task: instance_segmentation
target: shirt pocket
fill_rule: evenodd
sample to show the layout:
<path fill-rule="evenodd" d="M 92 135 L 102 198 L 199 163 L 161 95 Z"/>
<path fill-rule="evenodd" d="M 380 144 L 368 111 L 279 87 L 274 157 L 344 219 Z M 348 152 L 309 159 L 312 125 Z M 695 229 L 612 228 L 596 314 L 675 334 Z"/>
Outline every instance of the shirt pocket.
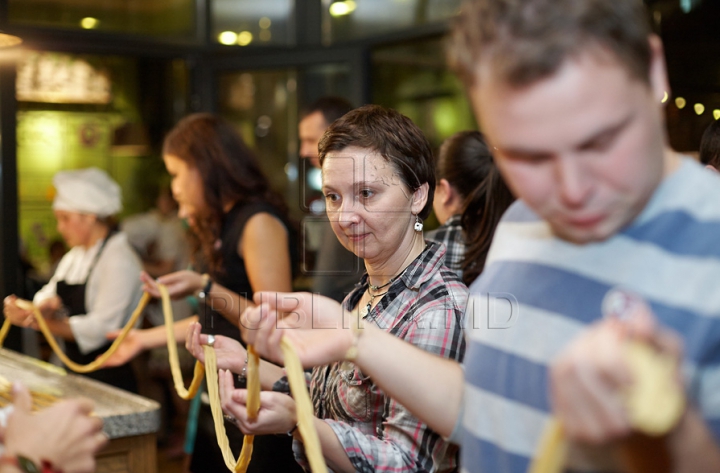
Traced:
<path fill-rule="evenodd" d="M 373 385 L 369 377 L 364 375 L 355 365 L 349 362 L 344 362 L 340 364 L 339 370 L 338 397 L 342 404 L 348 419 L 355 422 L 370 422 L 372 418 L 372 399 Z"/>

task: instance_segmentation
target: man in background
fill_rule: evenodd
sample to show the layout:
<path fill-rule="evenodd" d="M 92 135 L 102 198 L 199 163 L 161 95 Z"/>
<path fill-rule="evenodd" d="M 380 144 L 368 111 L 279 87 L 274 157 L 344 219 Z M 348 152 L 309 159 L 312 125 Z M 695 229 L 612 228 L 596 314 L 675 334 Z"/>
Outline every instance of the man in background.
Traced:
<path fill-rule="evenodd" d="M 305 230 L 310 231 L 311 228 L 319 233 L 319 244 L 312 273 L 313 279 L 312 292 L 322 294 L 341 302 L 358 281 L 364 270 L 360 259 L 341 245 L 334 233 L 325 215 L 321 218 L 304 221 Z M 303 113 L 299 125 L 300 157 L 306 159 L 315 168 L 320 168 L 318 153 L 318 145 L 326 129 L 336 120 L 344 115 L 352 109 L 351 103 L 344 99 L 339 97 L 322 97 L 310 105 Z"/>

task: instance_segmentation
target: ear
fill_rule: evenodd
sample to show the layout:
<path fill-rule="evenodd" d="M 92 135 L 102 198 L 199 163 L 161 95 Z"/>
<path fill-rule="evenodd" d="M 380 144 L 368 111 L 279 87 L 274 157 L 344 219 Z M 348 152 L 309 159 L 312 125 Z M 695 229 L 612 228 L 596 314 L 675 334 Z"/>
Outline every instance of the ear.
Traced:
<path fill-rule="evenodd" d="M 439 204 L 446 205 L 449 203 L 453 196 L 453 191 L 452 187 L 449 182 L 445 179 L 439 179 L 435 192 L 434 200 L 438 201 Z"/>
<path fill-rule="evenodd" d="M 429 187 L 429 183 L 423 183 L 418 189 L 414 191 L 412 200 L 411 209 L 412 214 L 419 214 L 425 206 L 428 200 Z"/>
<path fill-rule="evenodd" d="M 654 96 L 657 100 L 660 104 L 667 94 L 669 96 L 671 91 L 669 85 L 663 45 L 661 40 L 658 36 L 653 34 L 649 38 L 651 57 L 649 76 L 650 85 Z"/>

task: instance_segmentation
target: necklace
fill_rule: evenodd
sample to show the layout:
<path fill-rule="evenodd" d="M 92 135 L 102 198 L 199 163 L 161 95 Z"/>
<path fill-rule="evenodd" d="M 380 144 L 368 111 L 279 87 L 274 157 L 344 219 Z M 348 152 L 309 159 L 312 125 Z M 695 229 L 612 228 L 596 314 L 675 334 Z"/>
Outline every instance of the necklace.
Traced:
<path fill-rule="evenodd" d="M 378 290 L 386 287 L 392 283 L 397 277 L 398 276 L 391 278 L 388 282 L 382 285 L 378 286 L 373 285 L 369 282 L 368 278 L 369 289 L 373 291 L 373 292 L 377 292 Z"/>
<path fill-rule="evenodd" d="M 377 294 L 373 294 L 370 292 L 370 288 L 369 287 L 367 292 L 370 297 L 370 299 L 367 304 L 363 311 L 362 309 L 360 314 L 362 318 L 366 317 L 370 312 L 372 308 L 373 303 L 376 298 L 381 297 L 387 294 L 389 292 L 387 291 Z"/>
<path fill-rule="evenodd" d="M 391 278 L 388 282 L 382 285 L 378 286 L 372 285 L 368 276 L 368 285 L 367 292 L 370 297 L 370 299 L 364 309 L 361 309 L 360 314 L 361 318 L 366 317 L 370 312 L 372 308 L 373 301 L 377 298 L 385 295 L 390 291 L 386 290 L 385 292 L 373 294 L 373 293 L 390 285 L 402 276 L 407 269 L 411 265 L 408 265 L 399 273 L 395 276 Z"/>

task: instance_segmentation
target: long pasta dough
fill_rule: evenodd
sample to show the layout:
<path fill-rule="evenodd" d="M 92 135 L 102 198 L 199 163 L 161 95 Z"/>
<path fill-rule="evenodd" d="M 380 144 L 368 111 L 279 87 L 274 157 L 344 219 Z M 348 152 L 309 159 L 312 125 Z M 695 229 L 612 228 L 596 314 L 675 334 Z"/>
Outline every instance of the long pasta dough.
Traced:
<path fill-rule="evenodd" d="M 626 361 L 634 379 L 634 383 L 625 394 L 624 399 L 633 429 L 651 436 L 658 436 L 666 434 L 679 422 L 684 411 L 685 401 L 684 394 L 678 382 L 674 379 L 675 361 L 644 343 L 628 342 L 624 348 Z M 529 473 L 557 473 L 562 472 L 568 445 L 563 432 L 561 423 L 555 418 L 551 418 L 543 434 L 538 452 L 529 469 Z"/>

